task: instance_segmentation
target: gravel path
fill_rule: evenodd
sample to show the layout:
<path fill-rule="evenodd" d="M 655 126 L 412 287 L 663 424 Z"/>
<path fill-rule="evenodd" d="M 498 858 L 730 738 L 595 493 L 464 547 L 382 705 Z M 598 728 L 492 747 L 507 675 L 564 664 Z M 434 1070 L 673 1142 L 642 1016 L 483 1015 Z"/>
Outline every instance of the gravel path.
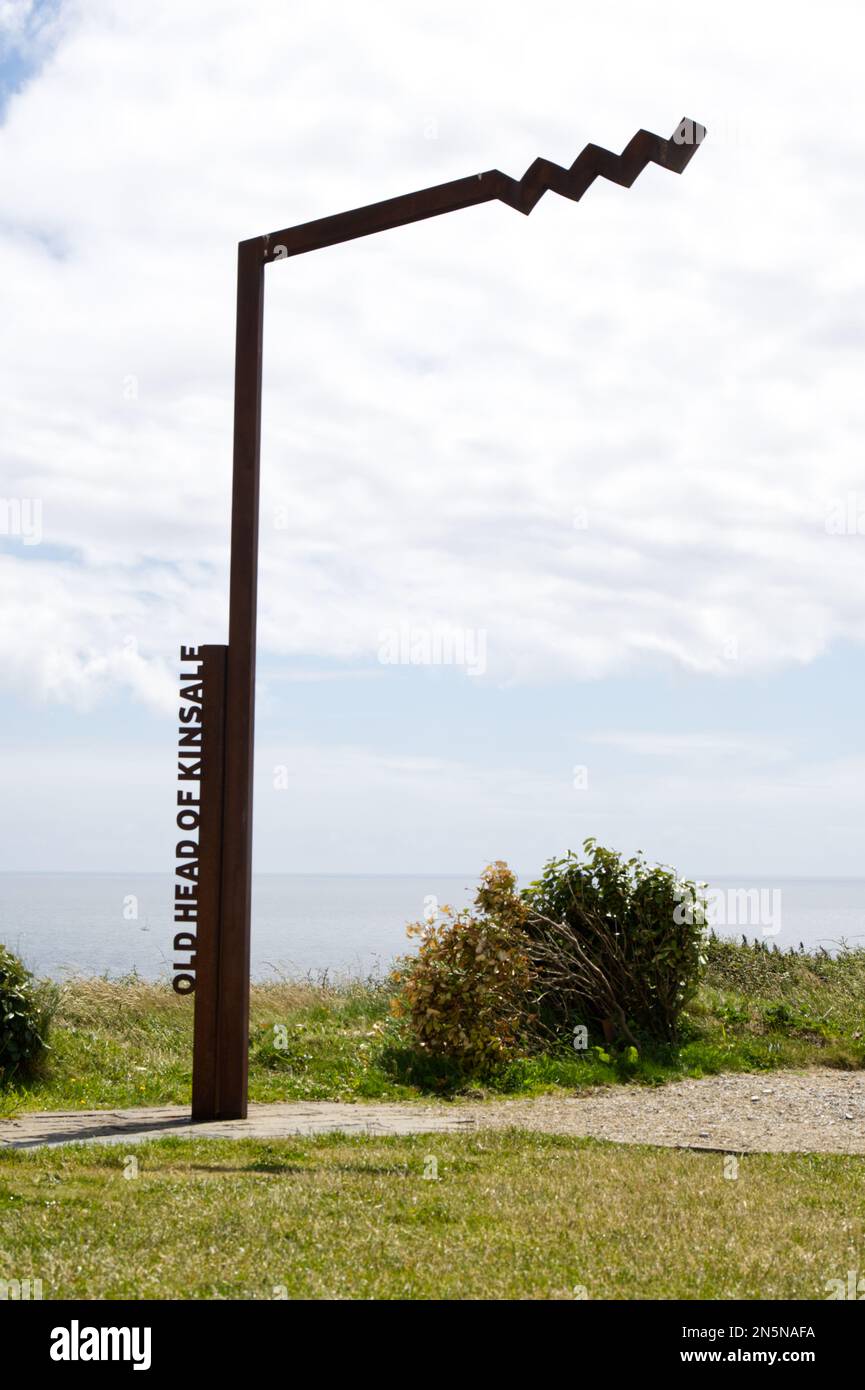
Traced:
<path fill-rule="evenodd" d="M 475 1131 L 509 1127 L 635 1143 L 730 1152 L 814 1152 L 865 1154 L 865 1073 L 818 1069 L 755 1075 L 734 1074 L 677 1082 L 654 1088 L 631 1085 L 589 1090 L 574 1096 L 453 1104 L 292 1102 L 250 1105 L 248 1120 L 191 1125 L 188 1109 L 179 1106 L 145 1107 L 129 1110 L 25 1113 L 13 1120 L 0 1120 L 0 1148 L 26 1149 L 67 1142 L 101 1141 L 126 1144 L 162 1136 L 280 1138 L 334 1131 L 370 1135 Z"/>
<path fill-rule="evenodd" d="M 590 1136 L 621 1142 L 737 1152 L 814 1152 L 865 1154 L 865 1073 L 815 1069 L 803 1072 L 777 1072 L 769 1075 L 735 1074 L 680 1081 L 659 1087 L 627 1086 L 599 1089 L 575 1098 L 544 1097 L 496 1103 L 479 1123 L 498 1128 L 505 1124 L 550 1132 Z"/>

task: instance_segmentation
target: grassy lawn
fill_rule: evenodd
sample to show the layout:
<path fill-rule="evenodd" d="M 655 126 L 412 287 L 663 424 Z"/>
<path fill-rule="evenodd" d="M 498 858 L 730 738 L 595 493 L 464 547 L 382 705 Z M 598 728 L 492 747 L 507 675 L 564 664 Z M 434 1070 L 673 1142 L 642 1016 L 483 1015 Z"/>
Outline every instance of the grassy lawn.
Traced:
<path fill-rule="evenodd" d="M 565 1038 L 558 1053 L 518 1059 L 478 1084 L 416 1054 L 389 1017 L 389 987 L 371 982 L 344 985 L 273 983 L 253 987 L 250 1094 L 253 1100 L 308 1099 L 408 1099 L 438 1095 L 524 1094 L 620 1081 L 655 1082 L 716 1072 L 820 1064 L 849 1068 L 865 1066 L 865 950 L 834 958 L 782 953 L 717 941 L 712 946 L 700 994 L 692 1007 L 682 1041 L 676 1047 L 644 1049 L 636 1063 L 604 1059 L 597 1051 L 576 1055 Z M 0 1086 L 0 1115 L 28 1109 L 114 1107 L 190 1101 L 192 1002 L 174 995 L 168 986 L 131 981 L 84 980 L 62 986 L 48 1054 L 36 1077 Z"/>
<path fill-rule="evenodd" d="M 0 1278 L 41 1278 L 44 1298 L 491 1298 L 574 1299 L 582 1286 L 589 1299 L 826 1299 L 826 1282 L 862 1266 L 865 1223 L 865 1160 L 831 1156 L 754 1155 L 740 1159 L 736 1180 L 724 1177 L 724 1156 L 615 1145 L 512 1131 L 478 1136 L 446 1135 L 360 1139 L 338 1136 L 272 1142 L 165 1139 L 134 1147 L 139 1176 L 124 1178 L 128 1150 L 106 1145 L 0 1154 Z M 431 1156 L 438 1165 L 438 1180 L 424 1179 Z"/>

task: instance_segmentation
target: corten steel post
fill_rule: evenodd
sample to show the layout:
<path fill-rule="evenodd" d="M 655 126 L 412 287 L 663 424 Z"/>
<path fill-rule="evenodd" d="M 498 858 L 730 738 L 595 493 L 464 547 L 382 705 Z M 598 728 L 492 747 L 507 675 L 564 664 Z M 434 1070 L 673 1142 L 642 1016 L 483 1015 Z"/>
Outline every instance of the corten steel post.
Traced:
<path fill-rule="evenodd" d="M 577 202 L 598 176 L 628 188 L 650 161 L 681 174 L 705 136 L 705 128 L 685 118 L 668 141 L 641 129 L 619 155 L 589 143 L 568 170 L 539 157 L 519 181 L 493 170 L 240 242 L 238 265 L 229 632 L 225 677 L 224 752 L 218 776 L 205 771 L 201 798 L 222 795 L 221 812 L 202 808 L 201 863 L 218 866 L 219 902 L 214 906 L 212 894 L 200 903 L 194 1061 L 195 1119 L 246 1117 L 247 1110 L 254 724 L 264 272 L 268 263 L 497 199 L 527 215 L 548 189 Z M 221 726 L 222 714 L 205 692 L 205 728 Z"/>

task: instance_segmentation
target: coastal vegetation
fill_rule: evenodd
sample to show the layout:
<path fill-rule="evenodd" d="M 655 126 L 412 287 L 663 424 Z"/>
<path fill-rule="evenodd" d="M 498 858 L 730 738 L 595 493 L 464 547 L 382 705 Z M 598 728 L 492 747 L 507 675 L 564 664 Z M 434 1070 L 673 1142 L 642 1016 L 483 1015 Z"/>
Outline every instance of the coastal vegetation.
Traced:
<path fill-rule="evenodd" d="M 697 991 L 682 1014 L 677 1041 L 640 1040 L 640 1047 L 607 1043 L 602 1031 L 590 1032 L 586 1049 L 575 1050 L 571 1033 L 550 1037 L 542 1047 L 500 1059 L 479 1074 L 453 1058 L 432 1055 L 418 1046 L 406 1019 L 392 1016 L 393 1001 L 400 998 L 400 982 L 392 979 L 275 981 L 253 985 L 251 1002 L 250 1093 L 251 1100 L 402 1099 L 536 1093 L 611 1083 L 653 1083 L 726 1071 L 759 1071 L 816 1064 L 849 1069 L 865 1065 L 865 950 L 842 951 L 836 955 L 708 938 Z M 127 1107 L 139 1104 L 189 1103 L 191 1084 L 192 1005 L 165 982 L 153 983 L 132 977 L 71 980 L 58 986 L 48 1045 L 33 1068 L 9 1072 L 0 1086 L 0 1113 L 11 1115 L 20 1110 Z"/>
<path fill-rule="evenodd" d="M 0 943 L 0 1084 L 30 1072 L 44 1053 L 51 1019 L 56 1003 L 56 989 L 48 982 L 37 982 L 21 961 Z"/>

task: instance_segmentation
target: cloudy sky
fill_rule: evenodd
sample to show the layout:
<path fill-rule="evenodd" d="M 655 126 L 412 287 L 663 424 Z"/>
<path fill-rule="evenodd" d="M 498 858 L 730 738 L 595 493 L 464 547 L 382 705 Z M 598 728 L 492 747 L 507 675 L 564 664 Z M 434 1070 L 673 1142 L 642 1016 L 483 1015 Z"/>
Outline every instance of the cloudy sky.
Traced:
<path fill-rule="evenodd" d="M 272 266 L 267 272 L 255 863 L 263 871 L 467 872 L 501 856 L 525 872 L 589 835 L 699 874 L 862 874 L 865 861 L 865 487 L 863 357 L 865 342 L 865 90 L 861 82 L 862 20 L 857 4 L 728 3 L 704 12 L 632 3 L 294 3 L 187 0 L 0 0 L 0 604 L 0 734 L 3 769 L 0 868 L 172 870 L 177 646 L 226 640 L 235 253 L 240 239 L 493 167 L 519 178 L 537 154 L 568 165 L 589 140 L 619 151 L 640 126 L 669 137 L 683 115 L 706 124 L 709 136 L 681 178 L 650 165 L 629 192 L 599 180 L 578 205 L 548 193 L 528 219 L 497 202 Z M 456 664 L 383 661 L 398 638 L 438 635 L 472 659 Z"/>

